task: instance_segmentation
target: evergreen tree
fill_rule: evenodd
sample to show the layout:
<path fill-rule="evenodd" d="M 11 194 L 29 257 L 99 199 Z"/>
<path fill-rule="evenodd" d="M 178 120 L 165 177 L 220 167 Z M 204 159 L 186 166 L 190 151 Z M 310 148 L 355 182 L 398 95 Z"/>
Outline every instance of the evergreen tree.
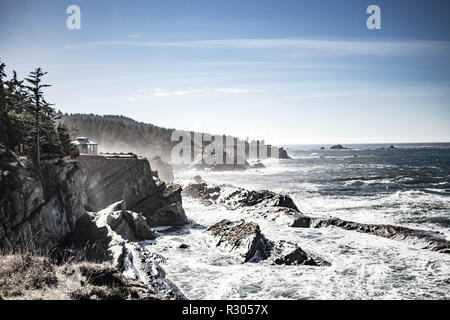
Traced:
<path fill-rule="evenodd" d="M 36 136 L 36 165 L 39 170 L 40 166 L 40 118 L 42 111 L 47 112 L 47 108 L 49 108 L 49 106 L 44 99 L 42 89 L 43 88 L 51 86 L 46 84 L 41 84 L 43 76 L 48 72 L 43 72 L 41 68 L 37 68 L 36 70 L 30 73 L 29 78 L 24 79 L 31 84 L 27 87 L 32 93 L 32 101 L 34 105 L 35 126 Z"/>
<path fill-rule="evenodd" d="M 0 144 L 4 145 L 4 146 L 8 151 L 9 149 L 9 144 L 7 128 L 7 121 L 6 117 L 7 113 L 6 106 L 6 97 L 4 83 L 4 78 L 6 77 L 5 70 L 6 65 L 2 62 L 0 65 Z"/>

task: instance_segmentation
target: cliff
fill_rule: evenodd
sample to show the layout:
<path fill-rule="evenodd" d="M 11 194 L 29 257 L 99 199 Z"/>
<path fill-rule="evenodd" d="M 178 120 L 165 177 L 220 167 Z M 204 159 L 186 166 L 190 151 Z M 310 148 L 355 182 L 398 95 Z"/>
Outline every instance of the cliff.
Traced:
<path fill-rule="evenodd" d="M 20 159 L 14 156 L 9 162 L 1 162 L 0 189 L 0 249 L 4 251 L 29 251 L 34 250 L 46 252 L 68 233 L 73 230 L 77 220 L 85 213 L 86 196 L 83 188 L 84 176 L 79 163 L 75 161 L 50 161 L 43 163 L 39 174 L 25 158 Z"/>
<path fill-rule="evenodd" d="M 100 273 L 108 272 L 114 274 L 124 293 L 117 298 L 133 298 L 126 295 L 131 289 L 140 291 L 134 298 L 179 299 L 186 298 L 179 290 L 165 275 L 157 260 L 158 255 L 150 252 L 141 246 L 139 242 L 156 239 L 156 235 L 149 227 L 167 225 L 183 225 L 188 221 L 181 203 L 181 188 L 176 185 L 167 185 L 153 172 L 147 159 L 133 155 L 113 156 L 81 156 L 76 160 L 65 160 L 45 161 L 38 172 L 28 160 L 11 154 L 8 159 L 0 158 L 0 253 L 11 253 L 25 252 L 49 257 L 51 263 L 55 263 L 54 270 L 65 271 L 59 267 L 69 260 L 78 263 L 91 263 L 104 262 L 96 267 Z M 85 283 L 77 292 L 65 293 L 64 297 L 77 298 L 80 291 L 82 298 L 92 298 L 91 290 L 98 291 L 94 284 Z M 116 284 L 107 284 L 104 289 L 109 292 Z M 8 285 L 0 282 L 0 291 L 8 289 Z M 6 262 L 8 258 L 2 258 L 0 265 Z M 15 273 L 16 278 L 20 278 L 20 274 Z M 121 272 L 128 277 L 123 278 Z"/>
<path fill-rule="evenodd" d="M 114 156 L 108 155 L 83 155 L 78 158 L 86 178 L 85 187 L 88 200 L 88 207 L 90 211 L 98 211 L 116 202 L 123 200 L 122 209 L 143 214 L 150 226 L 167 225 L 183 225 L 187 223 L 187 218 L 182 206 L 181 189 L 178 185 L 167 185 L 162 181 L 158 179 L 156 174 L 152 171 L 148 159 L 130 155 Z"/>

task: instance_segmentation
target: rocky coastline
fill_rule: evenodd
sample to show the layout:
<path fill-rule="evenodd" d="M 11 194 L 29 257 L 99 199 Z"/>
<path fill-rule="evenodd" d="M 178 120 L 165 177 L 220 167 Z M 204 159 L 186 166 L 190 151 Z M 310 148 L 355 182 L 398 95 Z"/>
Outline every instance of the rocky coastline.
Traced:
<path fill-rule="evenodd" d="M 450 242 L 437 233 L 391 225 L 364 224 L 332 217 L 316 217 L 302 213 L 289 195 L 277 193 L 267 190 L 249 190 L 229 185 L 210 185 L 197 175 L 191 183 L 183 187 L 162 181 L 147 159 L 136 156 L 115 157 L 106 155 L 80 156 L 76 159 L 46 161 L 39 172 L 24 158 L 17 157 L 2 165 L 2 170 L 9 169 L 7 179 L 2 179 L 2 188 L 0 214 L 0 248 L 3 253 L 2 262 L 5 266 L 12 261 L 27 259 L 38 268 L 43 265 L 60 277 L 72 277 L 67 270 L 78 270 L 76 276 L 85 279 L 65 293 L 58 292 L 59 296 L 70 299 L 187 299 L 183 292 L 167 277 L 163 267 L 167 257 L 152 249 L 152 244 L 158 241 L 158 237 L 168 232 L 177 232 L 183 236 L 183 226 L 190 223 L 182 204 L 182 198 L 192 199 L 206 206 L 218 205 L 230 210 L 240 210 L 249 219 L 218 219 L 214 224 L 204 227 L 204 232 L 208 235 L 211 247 L 230 255 L 239 264 L 269 264 L 275 266 L 307 266 L 324 267 L 332 265 L 320 253 L 302 249 L 303 244 L 265 236 L 255 219 L 259 219 L 291 228 L 338 228 L 352 232 L 358 232 L 400 241 L 411 241 L 420 248 L 450 254 Z M 87 280 L 92 272 L 110 279 L 99 284 L 91 283 Z M 0 294 L 10 299 L 10 292 L 6 284 L 0 284 Z M 184 251 L 189 248 L 189 244 L 182 243 L 179 248 Z M 13 272 L 7 268 L 1 272 Z"/>

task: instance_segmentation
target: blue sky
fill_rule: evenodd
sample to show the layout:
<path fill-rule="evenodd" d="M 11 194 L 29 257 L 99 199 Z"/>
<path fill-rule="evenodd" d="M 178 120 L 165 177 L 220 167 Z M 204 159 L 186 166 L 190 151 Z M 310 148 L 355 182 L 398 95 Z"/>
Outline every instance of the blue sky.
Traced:
<path fill-rule="evenodd" d="M 48 71 L 47 82 L 54 85 L 46 90 L 47 99 L 64 112 L 120 114 L 161 126 L 260 138 L 279 144 L 314 143 L 377 143 L 450 141 L 450 24 L 447 14 L 450 10 L 450 1 L 379 1 L 375 0 L 311 1 L 185 1 L 63 1 L 36 1 L 0 0 L 0 58 L 23 77 L 37 65 Z M 366 26 L 366 7 L 376 3 L 381 9 L 381 30 L 368 30 Z M 66 8 L 73 3 L 81 8 L 81 30 L 66 29 Z"/>

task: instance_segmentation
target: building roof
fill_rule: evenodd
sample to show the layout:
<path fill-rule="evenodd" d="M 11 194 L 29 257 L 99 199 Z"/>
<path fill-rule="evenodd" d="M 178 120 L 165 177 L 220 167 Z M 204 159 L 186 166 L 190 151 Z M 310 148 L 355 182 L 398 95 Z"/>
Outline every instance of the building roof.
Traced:
<path fill-rule="evenodd" d="M 96 145 L 98 144 L 94 141 L 88 139 L 90 138 L 86 137 L 77 137 L 76 140 L 72 141 L 73 144 L 80 145 Z"/>

